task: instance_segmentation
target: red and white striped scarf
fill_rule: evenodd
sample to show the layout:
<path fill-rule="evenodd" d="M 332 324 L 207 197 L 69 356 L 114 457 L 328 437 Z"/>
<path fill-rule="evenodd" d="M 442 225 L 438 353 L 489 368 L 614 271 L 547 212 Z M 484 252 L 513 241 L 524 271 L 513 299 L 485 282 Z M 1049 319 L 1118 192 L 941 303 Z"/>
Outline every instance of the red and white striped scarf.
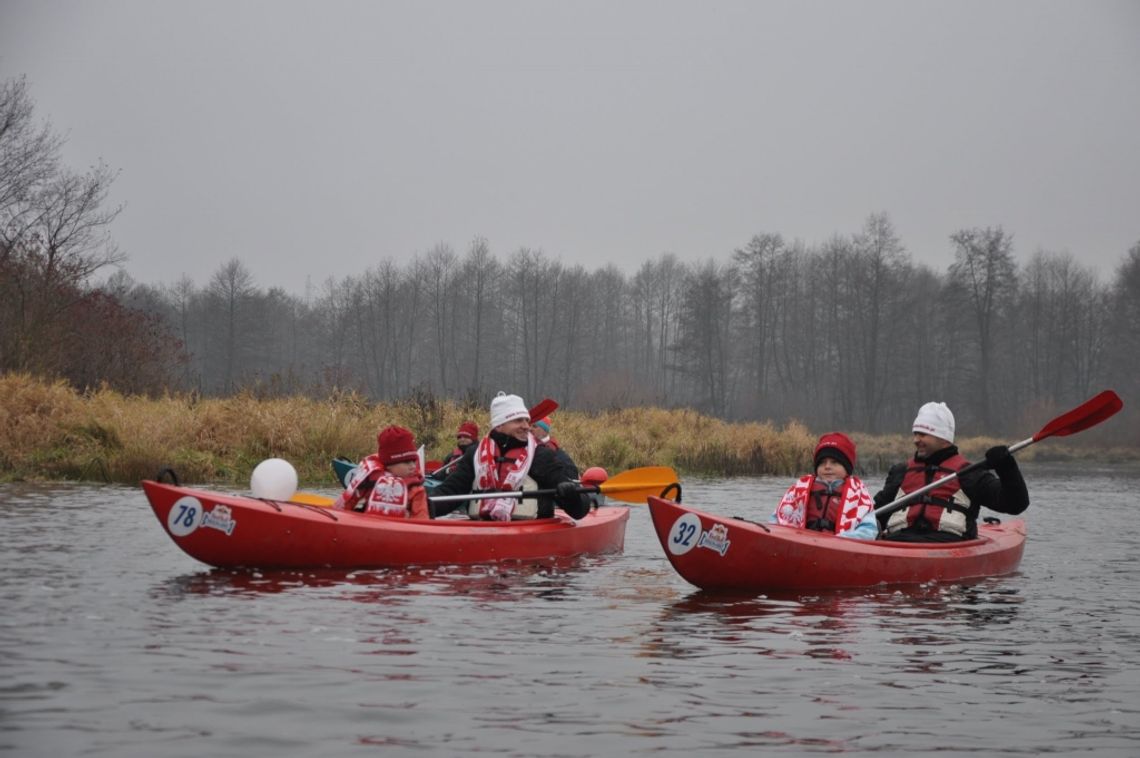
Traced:
<path fill-rule="evenodd" d="M 527 445 L 523 452 L 515 454 L 514 458 L 500 465 L 498 444 L 488 435 L 479 442 L 474 457 L 474 477 L 475 489 L 479 491 L 508 491 L 520 489 L 529 472 L 533 460 L 536 447 L 536 438 L 528 432 Z M 482 507 L 488 511 L 500 503 L 514 505 L 517 501 L 513 498 L 483 500 Z"/>
<path fill-rule="evenodd" d="M 874 509 L 874 502 L 864 483 L 856 476 L 847 476 L 842 492 L 841 510 L 835 533 L 841 533 L 857 525 L 861 519 Z M 798 480 L 785 494 L 776 509 L 775 515 L 777 524 L 802 528 L 805 524 L 807 503 L 815 480 L 814 475 L 806 475 Z"/>

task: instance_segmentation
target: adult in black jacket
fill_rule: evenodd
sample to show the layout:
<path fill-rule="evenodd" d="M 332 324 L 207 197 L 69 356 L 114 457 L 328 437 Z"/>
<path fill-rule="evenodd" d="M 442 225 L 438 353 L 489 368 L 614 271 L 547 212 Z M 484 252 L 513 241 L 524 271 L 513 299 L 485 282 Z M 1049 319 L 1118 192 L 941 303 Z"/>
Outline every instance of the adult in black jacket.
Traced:
<path fill-rule="evenodd" d="M 986 467 L 968 471 L 892 513 L 879 516 L 882 539 L 917 542 L 945 542 L 972 539 L 977 536 L 977 522 L 982 506 L 1001 513 L 1017 515 L 1030 505 L 1027 489 L 1016 461 L 1005 446 L 997 446 L 985 451 Z M 953 415 L 945 403 L 932 403 L 922 405 L 913 425 L 915 457 L 910 461 L 896 465 L 889 470 L 884 486 L 874 497 L 876 508 L 893 502 L 897 497 L 916 490 L 968 465 L 954 444 L 955 424 Z"/>
<path fill-rule="evenodd" d="M 434 496 L 467 494 L 473 492 L 502 491 L 533 488 L 557 490 L 553 500 L 546 498 L 539 499 L 536 507 L 517 498 L 500 498 L 472 501 L 472 515 L 485 519 L 503 520 L 553 516 L 555 504 L 574 518 L 583 518 L 590 510 L 590 499 L 579 491 L 577 467 L 569 456 L 539 444 L 530 431 L 529 412 L 521 397 L 500 393 L 491 402 L 490 434 L 465 451 L 448 476 L 433 492 Z M 439 517 L 462 505 L 455 503 L 433 503 L 433 515 Z"/>

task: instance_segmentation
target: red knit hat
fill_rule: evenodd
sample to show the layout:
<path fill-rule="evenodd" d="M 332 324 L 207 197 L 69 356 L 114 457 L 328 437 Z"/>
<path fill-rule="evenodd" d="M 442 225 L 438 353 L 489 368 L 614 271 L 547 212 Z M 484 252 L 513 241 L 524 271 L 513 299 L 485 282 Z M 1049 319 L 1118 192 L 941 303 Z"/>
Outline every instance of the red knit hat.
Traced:
<path fill-rule="evenodd" d="M 386 466 L 399 462 L 414 461 L 419 454 L 415 446 L 413 433 L 404 427 L 396 426 L 389 426 L 381 431 L 378 435 L 378 455 L 382 464 Z"/>
<path fill-rule="evenodd" d="M 837 432 L 831 432 L 820 436 L 813 457 L 813 464 L 817 467 L 823 457 L 831 457 L 837 460 L 845 469 L 848 475 L 852 474 L 856 458 L 856 447 L 853 441 L 844 434 Z"/>
<path fill-rule="evenodd" d="M 467 436 L 474 440 L 479 438 L 479 433 L 478 426 L 472 421 L 465 421 L 459 425 L 455 436 Z"/>

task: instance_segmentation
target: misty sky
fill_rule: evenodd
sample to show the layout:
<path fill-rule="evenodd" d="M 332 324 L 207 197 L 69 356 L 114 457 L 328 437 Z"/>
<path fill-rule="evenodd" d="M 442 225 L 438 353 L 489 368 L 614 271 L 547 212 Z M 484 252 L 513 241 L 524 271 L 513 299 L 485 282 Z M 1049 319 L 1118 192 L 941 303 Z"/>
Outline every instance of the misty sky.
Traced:
<path fill-rule="evenodd" d="M 948 236 L 962 227 L 1001 225 L 1014 235 L 1015 255 L 1025 261 L 1037 250 L 1068 251 L 1096 265 L 1105 280 L 1140 234 L 1140 2 L 658 2 L 76 2 L 0 0 L 0 77 L 26 76 L 40 116 L 70 138 L 63 157 L 76 170 L 102 159 L 119 173 L 112 199 L 127 206 L 112 228 L 134 279 L 171 284 L 184 273 L 203 285 L 220 264 L 237 256 L 252 270 L 257 284 L 303 293 L 306 283 L 362 272 L 384 258 L 404 260 L 444 242 L 463 255 L 474 236 L 484 236 L 501 261 L 523 246 L 593 269 L 614 261 L 627 272 L 667 251 L 687 260 L 726 259 L 756 233 L 775 232 L 812 244 L 859 231 L 869 213 L 886 211 L 914 259 L 942 270 L 954 260 Z"/>

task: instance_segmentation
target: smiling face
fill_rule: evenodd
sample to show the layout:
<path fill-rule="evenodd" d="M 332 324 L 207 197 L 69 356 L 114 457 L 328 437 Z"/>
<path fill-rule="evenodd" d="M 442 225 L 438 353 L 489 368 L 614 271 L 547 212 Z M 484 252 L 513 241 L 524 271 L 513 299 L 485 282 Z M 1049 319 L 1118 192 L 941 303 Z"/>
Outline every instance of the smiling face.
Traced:
<path fill-rule="evenodd" d="M 914 432 L 913 436 L 917 459 L 924 459 L 937 452 L 948 447 L 953 443 L 938 437 L 920 432 Z"/>
<path fill-rule="evenodd" d="M 526 440 L 530 427 L 529 419 L 524 417 L 506 422 L 496 427 L 496 431 L 521 441 Z"/>

